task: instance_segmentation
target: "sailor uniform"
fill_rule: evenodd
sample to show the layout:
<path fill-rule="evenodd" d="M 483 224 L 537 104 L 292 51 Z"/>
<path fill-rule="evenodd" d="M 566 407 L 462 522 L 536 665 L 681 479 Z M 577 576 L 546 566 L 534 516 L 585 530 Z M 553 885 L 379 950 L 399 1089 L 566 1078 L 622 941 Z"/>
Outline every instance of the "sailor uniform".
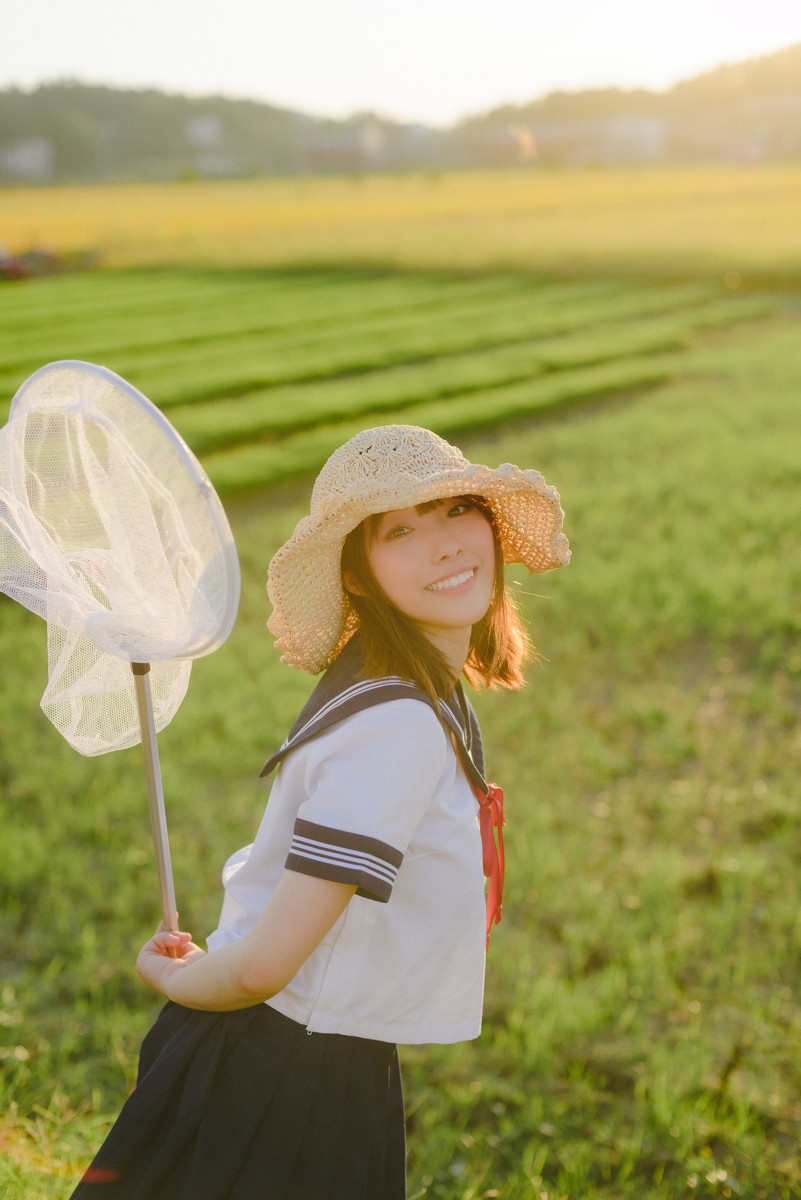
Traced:
<path fill-rule="evenodd" d="M 439 716 L 412 684 L 393 679 L 351 683 L 327 701 L 328 686 L 317 694 L 280 751 L 268 760 L 266 771 L 281 763 L 256 841 L 229 859 L 224 874 L 226 893 L 219 929 L 208 940 L 210 950 L 247 935 L 268 901 L 284 868 L 358 886 L 355 897 L 288 986 L 266 1003 L 315 1032 L 338 1033 L 404 1043 L 453 1042 L 476 1037 L 480 1031 L 484 964 L 484 881 L 476 799 Z M 470 728 L 457 698 L 447 708 L 463 743 L 479 748 L 477 724 Z M 347 660 L 336 674 L 346 679 Z"/>
<path fill-rule="evenodd" d="M 138 1085 L 74 1197 L 122 1200 L 397 1200 L 405 1196 L 403 1105 L 395 1042 L 450 1042 L 476 1037 L 480 1029 L 484 957 L 484 885 L 475 788 L 485 789 L 479 725 L 459 686 L 437 712 L 432 699 L 404 679 L 360 680 L 359 635 L 355 636 L 322 678 L 285 742 L 267 761 L 263 775 L 280 768 L 254 844 L 230 858 L 224 870 L 225 896 L 219 927 L 208 940 L 210 952 L 249 933 L 285 868 L 358 886 L 345 911 L 287 987 L 262 1005 L 231 1013 L 203 1013 L 168 1002 L 143 1046 Z"/>

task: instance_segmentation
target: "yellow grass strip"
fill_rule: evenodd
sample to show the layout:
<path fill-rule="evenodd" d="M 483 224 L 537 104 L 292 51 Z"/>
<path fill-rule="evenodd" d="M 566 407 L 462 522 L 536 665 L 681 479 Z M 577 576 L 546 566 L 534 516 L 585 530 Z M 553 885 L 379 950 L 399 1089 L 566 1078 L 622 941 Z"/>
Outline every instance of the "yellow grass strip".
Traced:
<path fill-rule="evenodd" d="M 791 278 L 801 273 L 801 165 L 788 166 L 485 171 L 372 176 L 357 178 L 297 178 L 217 182 L 66 187 L 0 190 L 0 240 L 15 253 L 40 244 L 56 251 L 99 250 L 105 265 L 172 263 L 223 265 L 270 265 L 354 260 L 390 263 L 405 267 L 507 268 L 566 273 L 605 272 L 730 275 Z"/>

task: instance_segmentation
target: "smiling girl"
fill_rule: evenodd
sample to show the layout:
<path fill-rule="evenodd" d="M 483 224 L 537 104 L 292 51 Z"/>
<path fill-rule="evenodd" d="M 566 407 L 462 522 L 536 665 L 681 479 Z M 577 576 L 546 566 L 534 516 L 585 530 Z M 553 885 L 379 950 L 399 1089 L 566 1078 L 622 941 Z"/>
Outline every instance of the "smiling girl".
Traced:
<path fill-rule="evenodd" d="M 136 960 L 139 976 L 169 1000 L 142 1046 L 138 1085 L 74 1196 L 164 1200 L 400 1200 L 406 1195 L 403 1103 L 396 1043 L 453 1042 L 476 1037 L 480 1031 L 486 939 L 500 916 L 502 853 L 500 791 L 485 782 L 479 725 L 459 681 L 463 674 L 473 685 L 520 687 L 527 640 L 504 583 L 503 564 L 517 561 L 540 573 L 569 561 L 558 495 L 536 471 L 472 465 L 455 448 L 424 428 L 389 426 L 362 432 L 333 454 L 315 483 L 310 512 L 270 563 L 267 588 L 274 608 L 269 623 L 284 662 L 313 674 L 325 671 L 285 742 L 269 758 L 261 774 L 278 771 L 256 840 L 226 862 L 222 916 L 205 952 L 185 933 L 156 933 Z M 491 879 L 485 908 L 484 874 Z"/>

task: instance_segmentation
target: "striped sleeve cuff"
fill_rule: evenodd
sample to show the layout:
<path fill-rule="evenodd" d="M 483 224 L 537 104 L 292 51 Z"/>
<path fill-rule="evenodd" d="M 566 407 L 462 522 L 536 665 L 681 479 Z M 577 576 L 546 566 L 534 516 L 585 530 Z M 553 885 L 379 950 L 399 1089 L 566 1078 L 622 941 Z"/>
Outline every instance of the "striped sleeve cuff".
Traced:
<path fill-rule="evenodd" d="M 295 823 L 293 838 L 285 866 L 294 871 L 337 882 L 357 884 L 357 895 L 381 902 L 389 900 L 397 873 L 404 855 L 392 846 L 377 839 L 343 831 L 320 825 L 298 818 Z"/>

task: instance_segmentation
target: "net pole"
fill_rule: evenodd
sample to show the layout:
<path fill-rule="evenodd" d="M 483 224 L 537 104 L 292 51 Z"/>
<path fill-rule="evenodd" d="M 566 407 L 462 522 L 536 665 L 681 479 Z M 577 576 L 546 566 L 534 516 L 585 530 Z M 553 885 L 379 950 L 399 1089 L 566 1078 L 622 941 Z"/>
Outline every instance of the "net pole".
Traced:
<path fill-rule="evenodd" d="M 149 676 L 150 663 L 130 663 L 134 678 L 141 730 L 147 782 L 151 826 L 155 850 L 164 925 L 165 930 L 176 931 L 178 927 L 176 907 L 165 810 Z"/>

